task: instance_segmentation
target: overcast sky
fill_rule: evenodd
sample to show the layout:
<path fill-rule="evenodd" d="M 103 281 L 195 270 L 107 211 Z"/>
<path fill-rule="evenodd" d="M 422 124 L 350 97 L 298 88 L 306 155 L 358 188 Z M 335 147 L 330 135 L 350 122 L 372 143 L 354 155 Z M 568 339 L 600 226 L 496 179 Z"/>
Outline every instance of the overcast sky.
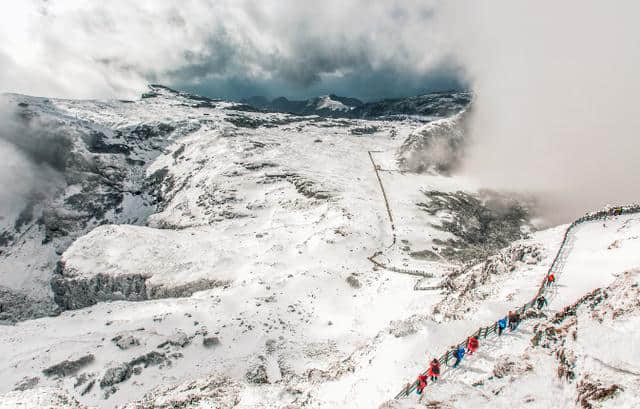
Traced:
<path fill-rule="evenodd" d="M 235 98 L 256 95 L 302 98 L 331 92 L 366 99 L 419 94 L 427 91 L 464 87 L 465 83 L 454 55 L 448 45 L 447 33 L 435 28 L 439 10 L 429 1 L 419 0 L 374 2 L 366 0 L 328 0 L 320 1 L 278 0 L 120 0 L 98 1 L 63 0 L 21 0 L 4 4 L 0 29 L 0 90 L 40 95 L 74 97 L 125 97 L 140 93 L 148 82 L 157 82 L 211 96 Z"/>
<path fill-rule="evenodd" d="M 463 171 L 489 187 L 537 192 L 551 202 L 552 214 L 567 217 L 604 204 L 637 201 L 640 195 L 640 106 L 637 101 L 640 94 L 640 1 L 625 0 L 610 2 L 592 0 L 544 1 L 514 1 L 340 0 L 307 1 L 301 0 L 22 0 L 3 3 L 0 19 L 0 90 L 43 96 L 84 98 L 137 97 L 151 81 L 206 95 L 235 98 L 256 95 L 302 98 L 331 92 L 368 100 L 464 86 L 475 92 L 474 108 L 469 127 L 470 148 Z"/>

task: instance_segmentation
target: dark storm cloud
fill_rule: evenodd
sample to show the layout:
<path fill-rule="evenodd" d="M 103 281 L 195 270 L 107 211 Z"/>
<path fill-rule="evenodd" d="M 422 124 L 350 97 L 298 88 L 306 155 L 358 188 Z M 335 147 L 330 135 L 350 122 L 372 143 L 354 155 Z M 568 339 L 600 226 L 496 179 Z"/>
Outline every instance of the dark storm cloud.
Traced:
<path fill-rule="evenodd" d="M 444 88 L 456 83 L 455 73 L 443 76 L 450 66 L 444 62 L 450 57 L 447 47 L 430 27 L 438 12 L 430 2 L 411 0 L 377 3 L 361 0 L 345 1 L 329 0 L 324 2 L 227 0 L 187 0 L 183 1 L 159 0 L 92 2 L 52 0 L 48 1 L 27 0 L 7 7 L 0 33 L 4 41 L 0 45 L 0 55 L 6 54 L 22 74 L 18 81 L 7 74 L 0 76 L 0 89 L 39 95 L 74 97 L 125 97 L 140 93 L 148 82 L 161 82 L 171 86 L 183 87 L 213 96 L 240 97 L 263 93 L 293 97 L 310 96 L 321 90 L 366 98 L 411 94 L 421 89 Z"/>

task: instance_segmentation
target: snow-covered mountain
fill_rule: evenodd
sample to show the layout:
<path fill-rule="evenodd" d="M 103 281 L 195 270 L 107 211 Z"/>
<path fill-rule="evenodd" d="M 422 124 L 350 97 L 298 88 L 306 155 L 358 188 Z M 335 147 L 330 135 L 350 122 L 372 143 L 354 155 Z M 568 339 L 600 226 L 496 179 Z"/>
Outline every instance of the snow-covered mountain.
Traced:
<path fill-rule="evenodd" d="M 263 97 L 254 97 L 242 100 L 242 103 L 252 107 L 271 112 L 276 112 L 289 113 L 301 115 L 317 115 L 331 117 L 340 117 L 349 116 L 348 112 L 358 107 L 363 105 L 363 102 L 355 98 L 340 97 L 332 94 L 303 100 L 290 100 L 284 97 L 279 97 L 271 101 Z"/>
<path fill-rule="evenodd" d="M 271 112 L 279 112 L 303 115 L 317 115 L 325 117 L 371 119 L 400 120 L 409 118 L 426 122 L 448 117 L 467 107 L 471 101 L 471 94 L 467 92 L 453 91 L 432 93 L 413 97 L 390 99 L 365 103 L 355 98 L 341 97 L 332 94 L 300 101 L 290 100 L 282 96 L 271 101 L 263 97 L 252 97 L 242 101 L 248 108 L 252 107 Z"/>
<path fill-rule="evenodd" d="M 427 399 L 391 400 L 433 358 L 477 329 L 531 298 L 548 269 L 563 238 L 565 226 L 535 232 L 530 205 L 503 193 L 488 191 L 464 178 L 443 174 L 443 159 L 432 150 L 445 146 L 464 147 L 464 133 L 455 132 L 464 104 L 450 96 L 413 101 L 445 122 L 378 117 L 374 120 L 257 112 L 242 104 L 198 97 L 155 85 L 136 101 L 76 101 L 5 95 L 12 131 L 0 136 L 51 183 L 32 185 L 3 210 L 0 262 L 2 322 L 0 333 L 0 408 L 27 407 L 78 408 L 241 408 L 514 407 L 634 407 L 640 362 L 635 342 L 639 256 L 640 216 L 627 214 L 583 224 L 575 232 L 569 255 L 548 309 L 523 323 L 519 331 L 482 343 L 479 352 L 427 390 Z M 409 152 L 419 155 L 428 173 L 419 173 L 399 160 Z M 350 105 L 328 96 L 325 110 Z"/>

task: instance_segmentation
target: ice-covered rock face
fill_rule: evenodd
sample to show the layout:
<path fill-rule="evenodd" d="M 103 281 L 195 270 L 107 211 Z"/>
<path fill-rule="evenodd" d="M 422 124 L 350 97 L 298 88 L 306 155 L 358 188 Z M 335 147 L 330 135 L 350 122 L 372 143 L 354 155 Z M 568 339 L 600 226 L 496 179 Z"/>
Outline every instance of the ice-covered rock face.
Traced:
<path fill-rule="evenodd" d="M 460 165 L 463 157 L 466 140 L 465 136 L 465 120 L 468 111 L 466 110 L 451 117 L 434 121 L 419 128 L 407 137 L 397 152 L 397 161 L 400 167 L 410 171 L 419 173 L 428 172 L 448 174 Z"/>

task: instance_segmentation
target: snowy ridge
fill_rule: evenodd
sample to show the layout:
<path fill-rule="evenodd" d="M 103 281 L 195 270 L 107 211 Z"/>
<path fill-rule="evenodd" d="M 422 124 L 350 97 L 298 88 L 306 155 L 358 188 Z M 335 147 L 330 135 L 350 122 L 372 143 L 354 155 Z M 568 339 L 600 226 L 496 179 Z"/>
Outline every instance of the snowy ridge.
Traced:
<path fill-rule="evenodd" d="M 319 96 L 317 100 L 313 100 L 308 103 L 308 106 L 313 106 L 315 103 L 315 109 L 320 110 L 327 109 L 333 111 L 347 111 L 354 108 L 346 105 L 339 101 L 334 100 L 328 95 L 323 96 Z"/>
<path fill-rule="evenodd" d="M 523 318 L 526 318 L 524 314 L 526 311 L 533 308 L 538 298 L 546 293 L 548 289 L 546 285 L 547 276 L 552 273 L 558 277 L 562 272 L 568 255 L 571 249 L 570 244 L 572 240 L 571 234 L 576 226 L 580 225 L 587 222 L 599 221 L 611 216 L 640 213 L 640 205 L 632 205 L 605 209 L 605 210 L 590 213 L 572 222 L 565 231 L 561 245 L 538 290 L 533 298 L 522 306 L 515 310 L 520 313 Z M 473 337 L 480 339 L 485 339 L 491 334 L 495 334 L 497 324 L 495 323 L 480 328 L 455 346 L 458 347 L 466 347 L 468 338 Z M 416 389 L 418 385 L 418 380 L 412 384 L 402 389 L 393 399 L 398 399 L 406 397 Z M 449 350 L 437 360 L 446 368 L 448 368 L 448 362 L 451 357 L 451 351 Z M 427 369 L 420 374 L 427 375 L 428 371 Z"/>

